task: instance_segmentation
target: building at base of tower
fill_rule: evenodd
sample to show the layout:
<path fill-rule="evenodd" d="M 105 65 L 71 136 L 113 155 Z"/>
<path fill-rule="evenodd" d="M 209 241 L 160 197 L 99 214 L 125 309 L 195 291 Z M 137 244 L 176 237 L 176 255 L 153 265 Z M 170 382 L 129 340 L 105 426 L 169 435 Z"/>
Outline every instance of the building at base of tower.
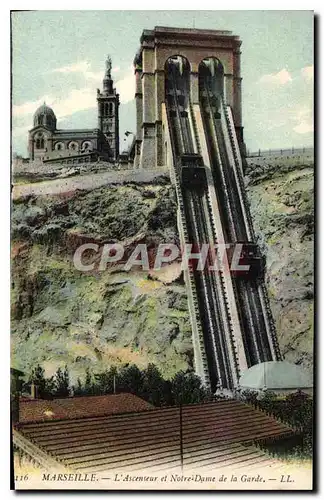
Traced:
<path fill-rule="evenodd" d="M 52 108 L 44 104 L 37 109 L 34 115 L 33 126 L 28 135 L 28 149 L 30 161 L 37 161 L 45 164 L 60 163 L 69 164 L 91 162 L 99 160 L 111 162 L 116 162 L 119 157 L 119 95 L 114 87 L 114 83 L 111 77 L 111 60 L 109 55 L 106 61 L 106 69 L 103 81 L 103 90 L 97 90 L 98 128 L 92 129 L 58 129 L 56 116 Z"/>

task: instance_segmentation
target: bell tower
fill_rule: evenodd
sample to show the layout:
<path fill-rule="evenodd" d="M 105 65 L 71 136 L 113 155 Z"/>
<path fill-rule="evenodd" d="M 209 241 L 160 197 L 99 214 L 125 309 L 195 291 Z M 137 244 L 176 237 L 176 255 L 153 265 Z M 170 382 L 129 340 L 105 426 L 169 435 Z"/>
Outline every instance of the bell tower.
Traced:
<path fill-rule="evenodd" d="M 106 147 L 109 159 L 116 161 L 119 156 L 119 94 L 117 94 L 111 74 L 112 62 L 110 56 L 107 56 L 105 75 L 103 81 L 103 91 L 97 90 L 98 116 L 98 127 L 104 135 L 106 139 Z"/>

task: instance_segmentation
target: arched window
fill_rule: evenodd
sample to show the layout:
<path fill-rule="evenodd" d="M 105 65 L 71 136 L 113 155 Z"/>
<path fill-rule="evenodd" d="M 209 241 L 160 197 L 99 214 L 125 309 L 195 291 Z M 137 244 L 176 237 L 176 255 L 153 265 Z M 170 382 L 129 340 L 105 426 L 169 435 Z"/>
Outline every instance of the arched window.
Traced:
<path fill-rule="evenodd" d="M 89 141 L 85 141 L 82 143 L 81 152 L 89 152 L 93 150 L 93 146 L 92 142 L 88 140 Z"/>
<path fill-rule="evenodd" d="M 78 143 L 74 141 L 73 141 L 71 142 L 70 142 L 68 147 L 69 147 L 70 150 L 74 151 L 78 150 Z"/>
<path fill-rule="evenodd" d="M 113 103 L 109 103 L 109 114 L 112 115 L 113 113 Z"/>
<path fill-rule="evenodd" d="M 224 68 L 220 60 L 214 57 L 210 57 L 202 60 L 199 66 L 199 89 L 201 96 L 208 91 L 209 93 L 217 98 L 224 96 Z"/>
<path fill-rule="evenodd" d="M 168 58 L 165 64 L 165 92 L 166 98 L 172 109 L 175 106 L 179 106 L 181 110 L 185 111 L 188 107 L 190 92 L 190 65 L 188 60 L 182 56 L 176 55 Z"/>
<path fill-rule="evenodd" d="M 62 151 L 64 148 L 64 143 L 62 142 L 59 142 L 55 143 L 54 149 L 58 151 Z"/>
<path fill-rule="evenodd" d="M 36 149 L 44 149 L 44 147 L 45 143 L 43 134 L 39 133 L 41 134 L 37 134 L 35 144 Z"/>

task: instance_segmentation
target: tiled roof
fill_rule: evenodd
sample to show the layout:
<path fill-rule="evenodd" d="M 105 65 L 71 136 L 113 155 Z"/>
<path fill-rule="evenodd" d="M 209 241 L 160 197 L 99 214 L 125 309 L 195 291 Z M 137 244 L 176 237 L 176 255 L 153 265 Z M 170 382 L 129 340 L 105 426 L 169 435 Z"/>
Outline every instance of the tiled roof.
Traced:
<path fill-rule="evenodd" d="M 20 432 L 35 444 L 66 467 L 73 470 L 98 472 L 118 470 L 140 470 L 147 469 L 151 471 L 180 467 L 180 407 L 170 407 L 138 413 L 106 416 L 73 420 L 19 425 Z M 223 467 L 229 465 L 251 465 L 262 462 L 269 462 L 269 458 L 259 450 L 245 445 L 258 443 L 263 440 L 282 438 L 292 436 L 294 432 L 291 428 L 249 405 L 232 400 L 182 406 L 183 452 L 183 463 L 186 468 L 205 467 Z"/>
<path fill-rule="evenodd" d="M 28 422 L 35 422 L 52 420 L 71 419 L 75 419 L 94 416 L 108 415 L 143 411 L 153 409 L 154 407 L 140 398 L 132 394 L 126 393 L 121 394 L 100 396 L 89 396 L 65 398 L 51 400 L 31 399 L 27 400 L 23 398 L 20 399 L 19 416 L 19 422 L 23 423 Z"/>

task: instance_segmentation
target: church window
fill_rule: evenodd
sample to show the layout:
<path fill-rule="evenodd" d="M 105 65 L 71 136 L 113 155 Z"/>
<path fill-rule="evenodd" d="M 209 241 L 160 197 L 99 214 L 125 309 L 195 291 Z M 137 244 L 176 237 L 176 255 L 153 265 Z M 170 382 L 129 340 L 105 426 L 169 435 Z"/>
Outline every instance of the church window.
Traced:
<path fill-rule="evenodd" d="M 93 147 L 93 145 L 91 141 L 84 141 L 82 144 L 82 152 L 87 152 L 92 151 Z"/>
<path fill-rule="evenodd" d="M 74 151 L 78 150 L 79 147 L 77 142 L 73 141 L 72 140 L 69 144 L 69 146 L 68 146 L 70 150 Z"/>
<path fill-rule="evenodd" d="M 64 149 L 64 143 L 62 142 L 57 142 L 55 145 L 55 150 L 60 151 Z"/>
<path fill-rule="evenodd" d="M 44 144 L 45 144 L 44 140 L 44 136 L 42 134 L 38 134 L 36 137 L 36 149 L 44 149 Z"/>
<path fill-rule="evenodd" d="M 113 113 L 113 103 L 109 103 L 109 114 L 112 115 Z"/>

